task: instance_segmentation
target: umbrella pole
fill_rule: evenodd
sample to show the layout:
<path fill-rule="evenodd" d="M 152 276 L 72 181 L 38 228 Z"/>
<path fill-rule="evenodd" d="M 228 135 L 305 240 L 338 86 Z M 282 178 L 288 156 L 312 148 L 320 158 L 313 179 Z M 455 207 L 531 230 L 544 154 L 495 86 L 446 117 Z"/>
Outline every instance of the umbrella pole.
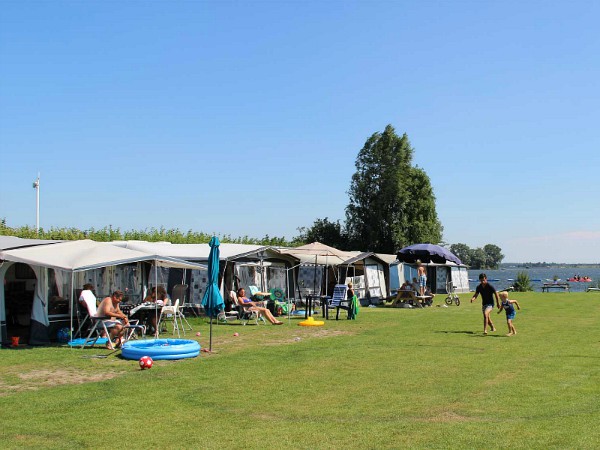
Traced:
<path fill-rule="evenodd" d="M 209 340 L 209 352 L 212 352 L 212 328 L 213 322 L 212 313 L 210 317 Z"/>

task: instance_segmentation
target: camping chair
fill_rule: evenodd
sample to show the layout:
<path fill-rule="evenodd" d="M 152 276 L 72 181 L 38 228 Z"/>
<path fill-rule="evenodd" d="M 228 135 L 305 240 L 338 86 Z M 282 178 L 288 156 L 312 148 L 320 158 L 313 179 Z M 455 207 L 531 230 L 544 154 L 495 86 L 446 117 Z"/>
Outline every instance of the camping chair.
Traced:
<path fill-rule="evenodd" d="M 339 312 L 341 308 L 347 311 L 349 316 L 351 315 L 352 301 L 347 298 L 347 286 L 344 284 L 337 284 L 334 286 L 332 298 L 325 302 L 325 314 L 327 319 L 329 319 L 329 309 L 336 308 L 336 320 L 339 320 Z"/>
<path fill-rule="evenodd" d="M 161 325 L 165 325 L 166 321 L 173 321 L 173 336 L 177 330 L 178 337 L 181 337 L 180 330 L 183 330 L 183 334 L 185 335 L 185 329 L 182 322 L 181 316 L 179 312 L 179 299 L 177 299 L 174 305 L 166 305 L 162 307 L 161 311 L 157 325 L 157 330 L 161 330 Z"/>
<path fill-rule="evenodd" d="M 78 325 L 77 331 L 74 333 L 73 337 L 81 337 L 84 332 L 88 333 L 89 328 L 92 324 L 88 311 L 87 307 L 86 307 L 85 303 L 79 302 L 78 301 L 76 309 L 76 318 Z"/>
<path fill-rule="evenodd" d="M 229 291 L 229 298 L 231 305 L 232 310 L 228 311 L 223 310 L 219 313 L 217 317 L 217 323 L 227 323 L 231 321 L 239 319 L 239 310 L 237 306 L 237 295 L 235 291 Z"/>
<path fill-rule="evenodd" d="M 246 325 L 249 321 L 253 320 L 257 326 L 259 323 L 259 321 L 266 323 L 264 318 L 259 311 L 254 311 L 249 309 L 249 307 L 242 305 L 244 304 L 239 303 L 237 295 L 235 292 L 231 291 L 234 295 L 235 304 L 237 308 L 238 316 L 243 325 Z"/>
<path fill-rule="evenodd" d="M 250 296 L 253 302 L 262 303 L 261 307 L 262 306 L 266 306 L 266 304 L 265 295 L 270 296 L 270 293 L 261 292 L 258 288 L 257 286 L 252 285 L 248 287 L 251 295 Z"/>
<path fill-rule="evenodd" d="M 89 333 L 83 341 L 81 347 L 82 349 L 87 346 L 94 346 L 99 339 L 106 337 L 112 349 L 112 343 L 110 343 L 110 334 L 106 322 L 112 318 L 105 316 L 97 316 L 97 308 L 95 298 L 92 299 L 92 296 L 82 298 L 81 305 L 86 308 L 88 316 L 87 317 L 91 322 Z"/>
<path fill-rule="evenodd" d="M 109 344 L 109 348 L 113 349 L 112 341 L 110 343 L 110 338 L 109 327 L 107 327 L 107 322 L 111 322 L 112 317 L 106 316 L 97 316 L 97 309 L 94 298 L 94 302 L 88 301 L 91 299 L 84 299 L 85 301 L 81 303 L 87 307 L 88 317 L 91 322 L 89 333 L 82 343 L 81 348 L 88 346 L 94 346 L 99 339 L 106 338 Z M 140 325 L 136 319 L 123 326 L 122 343 L 137 337 L 138 330 L 144 337 L 146 328 L 145 325 Z"/>
<path fill-rule="evenodd" d="M 290 313 L 292 309 L 292 305 L 290 301 L 285 299 L 285 294 L 283 290 L 279 288 L 274 288 L 270 290 L 270 297 L 274 304 L 274 309 L 279 312 L 278 315 L 286 315 Z"/>

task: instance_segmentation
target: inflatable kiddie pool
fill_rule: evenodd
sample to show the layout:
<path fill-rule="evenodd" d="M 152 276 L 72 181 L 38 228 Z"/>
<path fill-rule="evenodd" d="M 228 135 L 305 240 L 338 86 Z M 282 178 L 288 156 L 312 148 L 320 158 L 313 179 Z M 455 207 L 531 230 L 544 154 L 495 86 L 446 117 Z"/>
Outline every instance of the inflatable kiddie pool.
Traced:
<path fill-rule="evenodd" d="M 154 360 L 174 360 L 188 358 L 192 358 L 198 356 L 200 351 L 200 346 L 198 342 L 193 340 L 177 339 L 150 339 L 146 340 L 139 340 L 129 341 L 124 344 L 122 348 L 122 356 L 126 359 L 137 360 L 143 356 L 149 356 Z"/>
<path fill-rule="evenodd" d="M 324 321 L 316 321 L 312 316 L 307 319 L 303 321 L 298 323 L 299 326 L 322 326 L 324 325 Z"/>

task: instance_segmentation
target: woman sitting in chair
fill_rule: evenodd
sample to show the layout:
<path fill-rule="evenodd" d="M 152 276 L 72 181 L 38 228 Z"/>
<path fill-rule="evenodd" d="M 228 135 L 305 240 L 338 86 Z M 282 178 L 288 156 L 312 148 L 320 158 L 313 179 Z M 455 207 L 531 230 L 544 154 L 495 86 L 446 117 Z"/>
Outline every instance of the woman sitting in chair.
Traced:
<path fill-rule="evenodd" d="M 143 302 L 155 303 L 159 306 L 163 306 L 169 304 L 169 299 L 166 291 L 163 286 L 158 286 L 158 289 L 155 287 L 152 288 L 149 295 L 147 295 Z M 159 330 L 157 330 L 157 316 L 160 315 L 160 309 L 156 312 L 152 312 L 148 315 L 147 319 L 147 323 L 149 326 L 149 331 L 158 337 Z"/>
<path fill-rule="evenodd" d="M 256 302 L 254 302 L 245 296 L 245 291 L 243 288 L 239 288 L 237 292 L 237 299 L 239 304 L 248 309 L 252 311 L 256 311 L 260 314 L 267 318 L 269 322 L 275 325 L 280 325 L 284 323 L 277 320 L 272 314 L 270 310 L 260 305 Z"/>

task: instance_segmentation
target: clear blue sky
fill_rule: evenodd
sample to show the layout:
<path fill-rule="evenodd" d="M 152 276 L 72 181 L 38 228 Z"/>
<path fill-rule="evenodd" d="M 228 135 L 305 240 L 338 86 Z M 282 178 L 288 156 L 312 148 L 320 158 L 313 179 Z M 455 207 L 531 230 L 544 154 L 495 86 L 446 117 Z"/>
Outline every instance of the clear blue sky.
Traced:
<path fill-rule="evenodd" d="M 35 178 L 41 173 L 41 227 L 101 228 L 110 224 L 123 230 L 165 227 L 239 236 L 295 236 L 299 226 L 310 226 L 316 218 L 343 219 L 356 155 L 370 135 L 391 123 L 399 134 L 407 133 L 415 150 L 414 162 L 425 170 L 433 183 L 445 241 L 477 247 L 490 243 L 500 246 L 509 261 L 600 262 L 600 32 L 600 3 L 593 1 L 412 1 L 203 1 L 0 1 L 0 215 L 10 226 L 35 225 Z"/>

